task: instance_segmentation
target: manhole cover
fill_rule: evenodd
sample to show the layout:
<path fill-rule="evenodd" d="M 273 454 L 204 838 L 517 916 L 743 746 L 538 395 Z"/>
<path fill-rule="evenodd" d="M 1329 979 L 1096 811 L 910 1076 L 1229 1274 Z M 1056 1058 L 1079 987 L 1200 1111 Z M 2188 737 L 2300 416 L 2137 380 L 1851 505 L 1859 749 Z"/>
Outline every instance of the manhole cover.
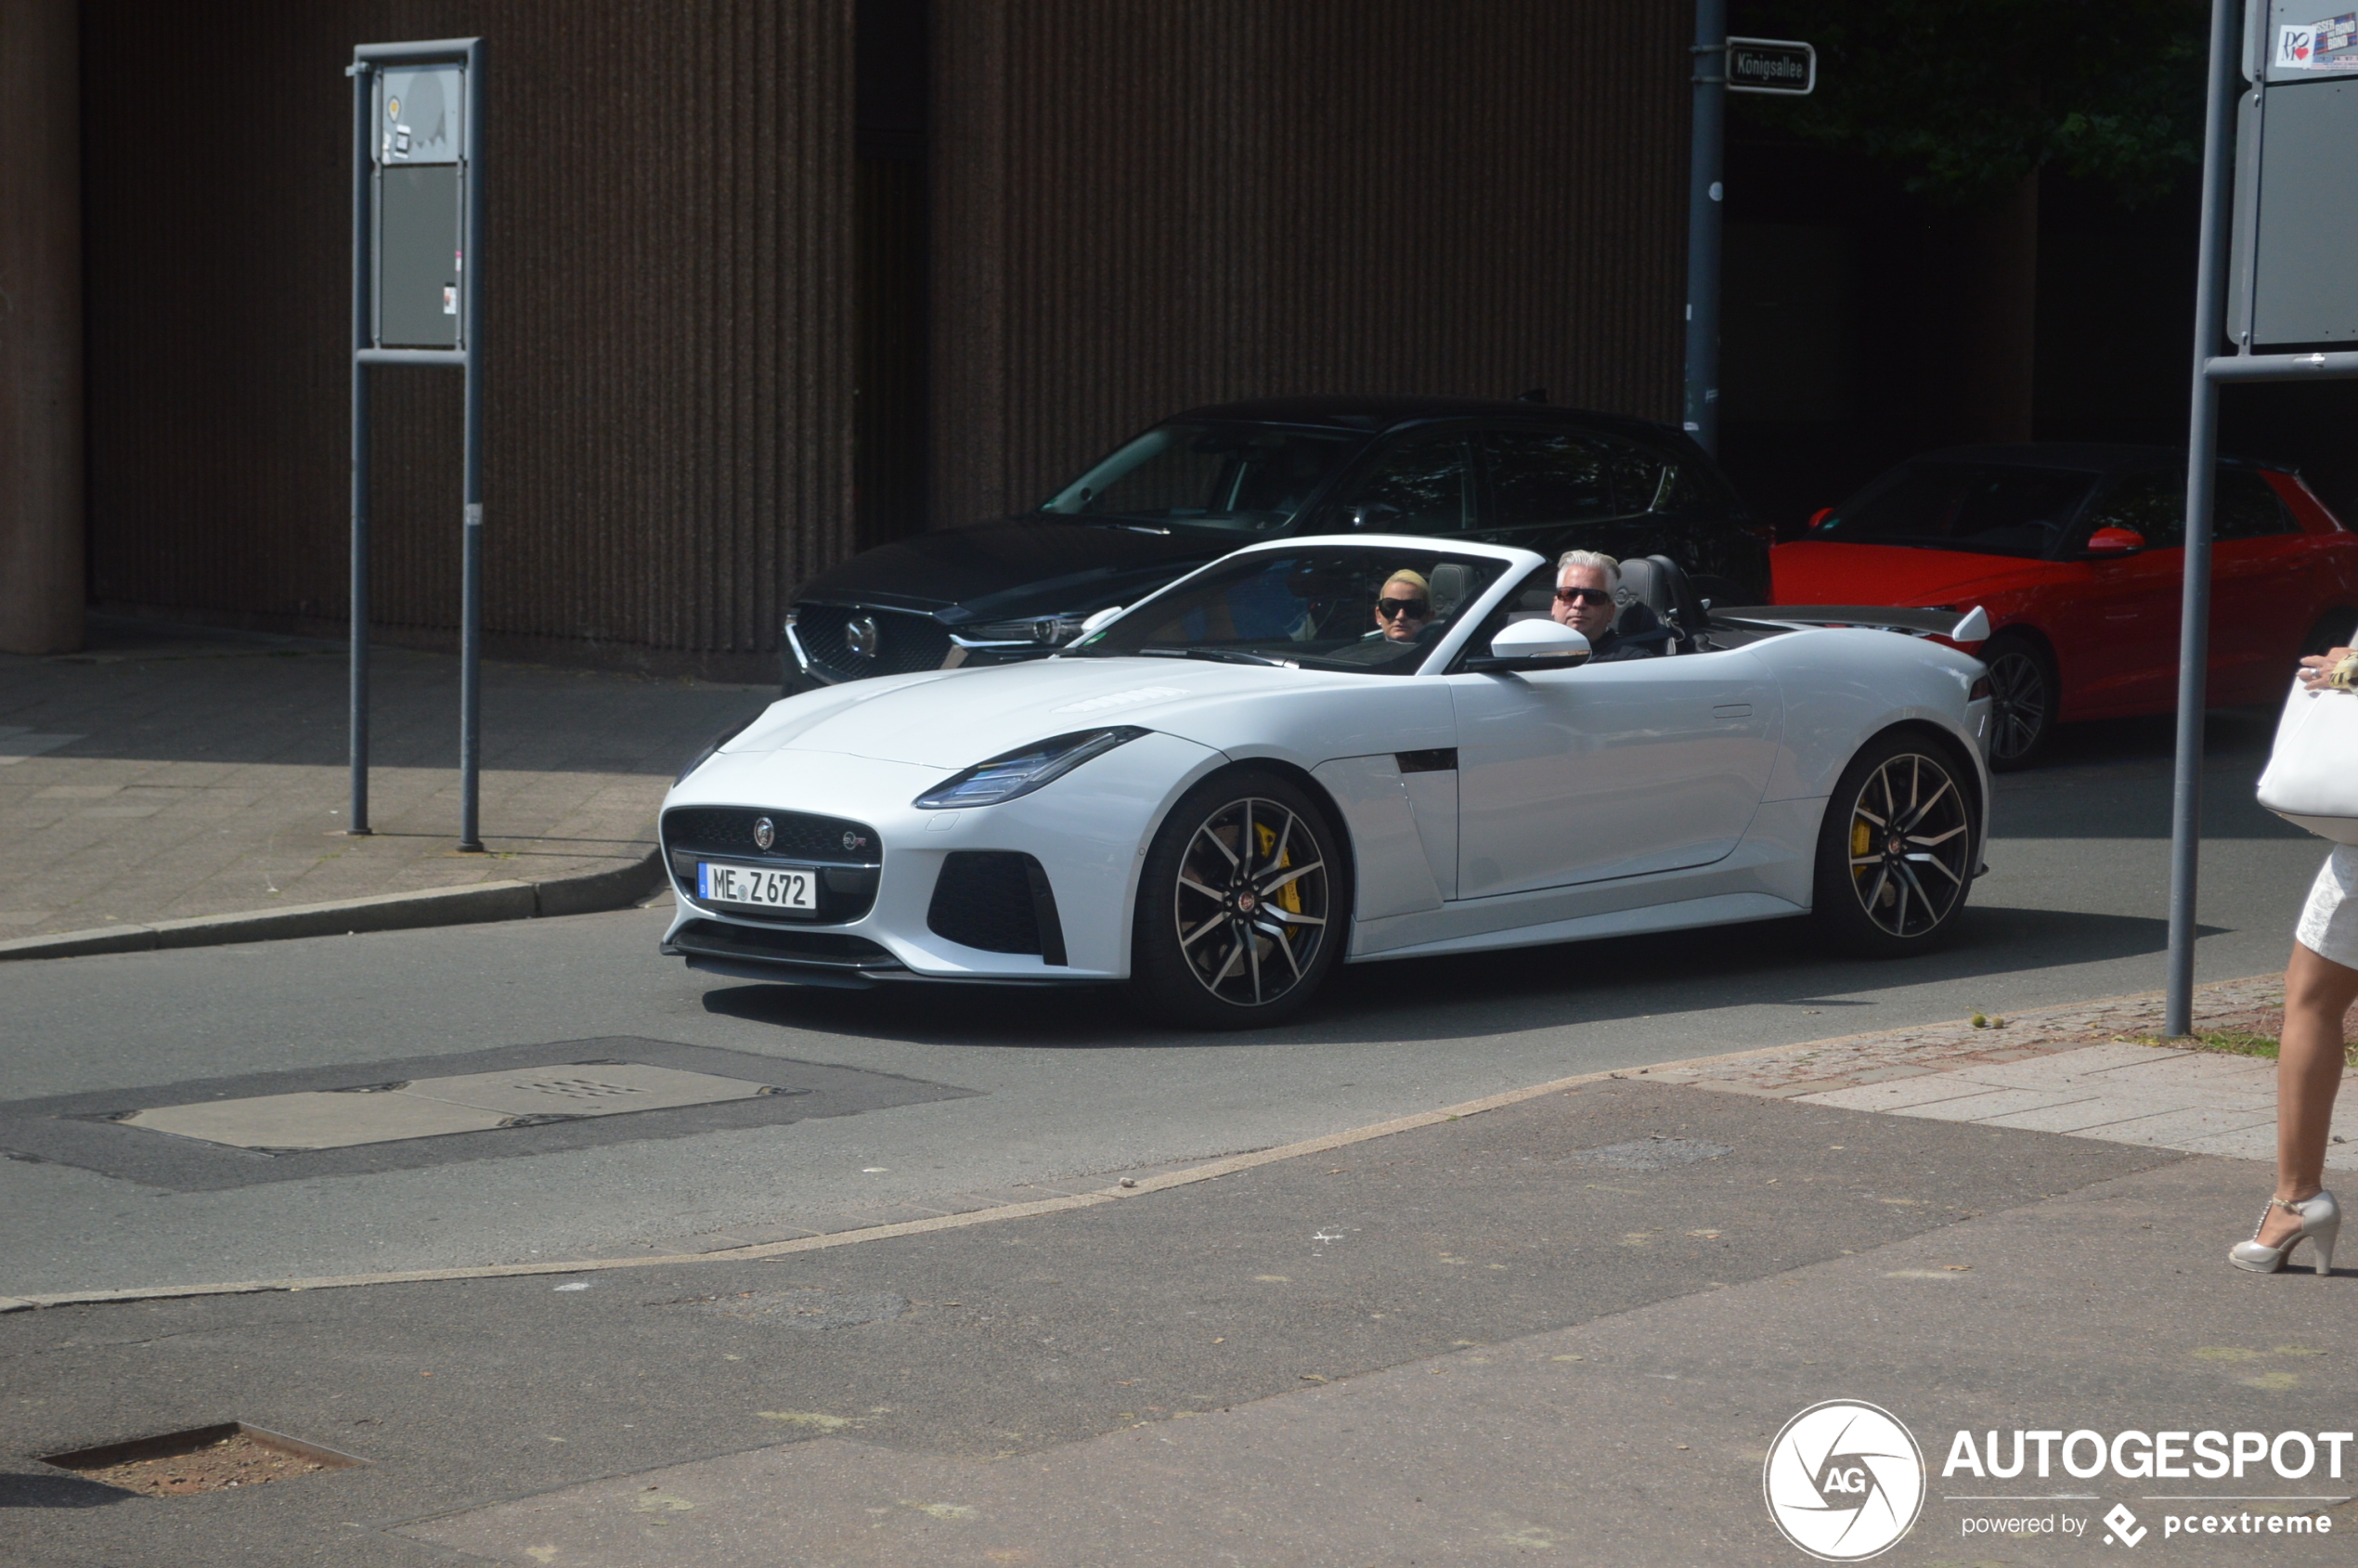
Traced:
<path fill-rule="evenodd" d="M 1652 1172 L 1714 1159 L 1730 1153 L 1730 1147 L 1701 1140 L 1658 1136 L 1576 1152 L 1572 1159 L 1606 1169 L 1628 1172 Z"/>
<path fill-rule="evenodd" d="M 365 1463 L 360 1458 L 240 1422 L 227 1422 L 42 1457 L 42 1463 L 77 1471 L 91 1480 L 147 1496 L 174 1497 L 248 1487 Z"/>
<path fill-rule="evenodd" d="M 763 1326 L 803 1330 L 835 1329 L 898 1318 L 909 1309 L 908 1299 L 890 1293 L 849 1293 L 812 1289 L 744 1292 L 668 1303 L 706 1315 L 725 1317 Z"/>
<path fill-rule="evenodd" d="M 509 1071 L 421 1079 L 358 1089 L 304 1092 L 141 1109 L 116 1119 L 120 1124 L 229 1146 L 274 1151 L 334 1148 L 575 1118 L 715 1104 L 795 1091 L 711 1074 L 623 1062 L 566 1064 Z"/>

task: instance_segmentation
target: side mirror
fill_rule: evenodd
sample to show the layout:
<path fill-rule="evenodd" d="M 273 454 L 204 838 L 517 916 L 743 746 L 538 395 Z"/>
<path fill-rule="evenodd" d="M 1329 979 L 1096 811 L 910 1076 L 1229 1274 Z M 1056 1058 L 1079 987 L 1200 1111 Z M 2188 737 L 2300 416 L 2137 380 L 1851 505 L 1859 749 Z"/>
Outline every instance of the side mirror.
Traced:
<path fill-rule="evenodd" d="M 1406 515 L 1400 509 L 1386 503 L 1364 503 L 1347 507 L 1344 516 L 1349 527 L 1354 530 L 1383 532 L 1394 531 L 1395 521 Z"/>
<path fill-rule="evenodd" d="M 1820 527 L 1833 513 L 1833 508 L 1825 507 L 1818 510 L 1809 516 L 1806 529 L 1813 531 Z"/>
<path fill-rule="evenodd" d="M 2146 540 L 2143 535 L 2130 528 L 2107 526 L 2095 529 L 2084 548 L 2083 555 L 2095 558 L 2117 558 L 2141 551 L 2146 548 Z"/>
<path fill-rule="evenodd" d="M 1484 671 L 1538 670 L 1575 667 L 1587 662 L 1591 653 L 1590 643 L 1583 634 L 1548 617 L 1510 623 L 1491 641 L 1487 656 L 1468 660 L 1468 669 Z"/>
<path fill-rule="evenodd" d="M 1078 634 L 1083 636 L 1094 632 L 1121 616 L 1126 606 L 1116 605 L 1103 608 L 1088 616 L 1082 622 Z"/>

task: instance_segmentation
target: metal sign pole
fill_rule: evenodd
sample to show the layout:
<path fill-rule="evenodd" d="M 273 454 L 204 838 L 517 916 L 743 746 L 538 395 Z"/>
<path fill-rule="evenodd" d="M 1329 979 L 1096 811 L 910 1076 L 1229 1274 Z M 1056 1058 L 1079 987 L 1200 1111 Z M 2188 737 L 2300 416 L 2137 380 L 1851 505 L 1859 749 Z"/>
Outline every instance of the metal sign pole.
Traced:
<path fill-rule="evenodd" d="M 2358 336 L 2358 308 L 2347 282 L 2358 229 L 2358 169 L 2341 153 L 2358 136 L 2358 99 L 2347 91 L 2358 73 L 2358 51 L 2346 35 L 2331 43 L 2322 29 L 2279 22 L 2280 6 L 2254 4 L 2244 34 L 2238 0 L 2213 0 L 2189 448 L 2178 725 L 2174 776 L 2170 942 L 2164 1029 L 2172 1036 L 2191 1032 L 2196 888 L 2219 385 L 2226 382 L 2358 380 L 2358 354 L 2344 349 L 2265 352 L 2266 345 L 2339 343 Z M 2231 143 L 2230 110 L 2240 101 L 2245 113 Z M 2231 145 L 2236 163 L 2233 208 L 2229 207 Z M 2250 82 L 2252 97 L 2241 101 L 2236 74 Z M 2235 352 L 2217 352 L 2232 333 Z"/>
<path fill-rule="evenodd" d="M 1683 411 L 1683 427 L 1707 453 L 1717 454 L 1726 81 L 1726 0 L 1696 0 L 1691 160 Z"/>
<path fill-rule="evenodd" d="M 346 71 L 353 83 L 353 176 L 352 329 L 348 348 L 351 382 L 349 687 L 348 745 L 350 775 L 347 834 L 369 835 L 369 410 L 368 372 L 359 352 L 370 343 L 371 136 L 373 128 L 372 88 L 369 65 L 358 61 Z"/>
<path fill-rule="evenodd" d="M 482 311 L 480 287 L 484 203 L 481 175 L 483 47 L 480 39 L 471 42 L 467 52 L 464 166 L 465 213 L 460 274 L 464 360 L 464 444 L 462 492 L 462 602 L 460 694 L 461 851 L 483 851 L 479 819 L 480 714 L 483 541 L 482 453 L 483 399 L 481 347 Z"/>
<path fill-rule="evenodd" d="M 355 81 L 353 433 L 352 831 L 368 833 L 368 498 L 369 427 L 368 369 L 376 365 L 428 365 L 460 369 L 464 376 L 460 764 L 461 850 L 482 851 L 479 814 L 483 392 L 480 352 L 482 195 L 482 39 L 358 45 L 347 72 Z"/>
<path fill-rule="evenodd" d="M 2231 112 L 2236 97 L 2235 73 L 2240 53 L 2238 0 L 2213 0 L 2189 425 L 2177 728 L 2172 801 L 2172 841 L 2165 1032 L 2171 1037 L 2191 1033 L 2210 590 L 2210 553 L 2216 472 L 2218 387 L 2209 368 L 2222 343 L 2229 216 Z"/>

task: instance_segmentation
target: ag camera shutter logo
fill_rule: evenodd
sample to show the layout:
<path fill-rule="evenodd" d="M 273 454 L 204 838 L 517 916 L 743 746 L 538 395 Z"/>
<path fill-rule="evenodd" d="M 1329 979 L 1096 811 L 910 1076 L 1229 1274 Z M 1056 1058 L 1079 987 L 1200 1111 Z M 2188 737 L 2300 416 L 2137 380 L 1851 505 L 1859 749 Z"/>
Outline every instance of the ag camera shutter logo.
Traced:
<path fill-rule="evenodd" d="M 1810 1556 L 1825 1562 L 1852 1562 L 1875 1557 L 1900 1540 L 1915 1523 L 1924 1499 L 1926 1471 L 1921 1451 L 1908 1430 L 1885 1410 L 1861 1402 L 1834 1400 L 1810 1406 L 1788 1421 L 1770 1446 L 1763 1475 L 1764 1497 L 1772 1520 L 1790 1542 Z"/>

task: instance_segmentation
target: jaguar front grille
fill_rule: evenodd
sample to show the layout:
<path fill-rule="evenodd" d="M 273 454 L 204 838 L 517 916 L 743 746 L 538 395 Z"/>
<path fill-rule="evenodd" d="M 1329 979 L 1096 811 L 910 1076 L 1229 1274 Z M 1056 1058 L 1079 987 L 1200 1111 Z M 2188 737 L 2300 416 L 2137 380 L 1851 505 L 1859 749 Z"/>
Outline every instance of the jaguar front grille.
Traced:
<path fill-rule="evenodd" d="M 659 827 L 667 866 L 680 897 L 695 900 L 699 860 L 716 860 L 753 865 L 792 865 L 816 868 L 817 910 L 795 912 L 741 905 L 714 905 L 736 918 L 777 923 L 842 925 L 862 918 L 874 904 L 883 855 L 880 838 L 869 824 L 819 814 L 740 806 L 687 806 L 665 811 Z M 761 846 L 760 823 L 770 823 L 769 847 Z"/>

